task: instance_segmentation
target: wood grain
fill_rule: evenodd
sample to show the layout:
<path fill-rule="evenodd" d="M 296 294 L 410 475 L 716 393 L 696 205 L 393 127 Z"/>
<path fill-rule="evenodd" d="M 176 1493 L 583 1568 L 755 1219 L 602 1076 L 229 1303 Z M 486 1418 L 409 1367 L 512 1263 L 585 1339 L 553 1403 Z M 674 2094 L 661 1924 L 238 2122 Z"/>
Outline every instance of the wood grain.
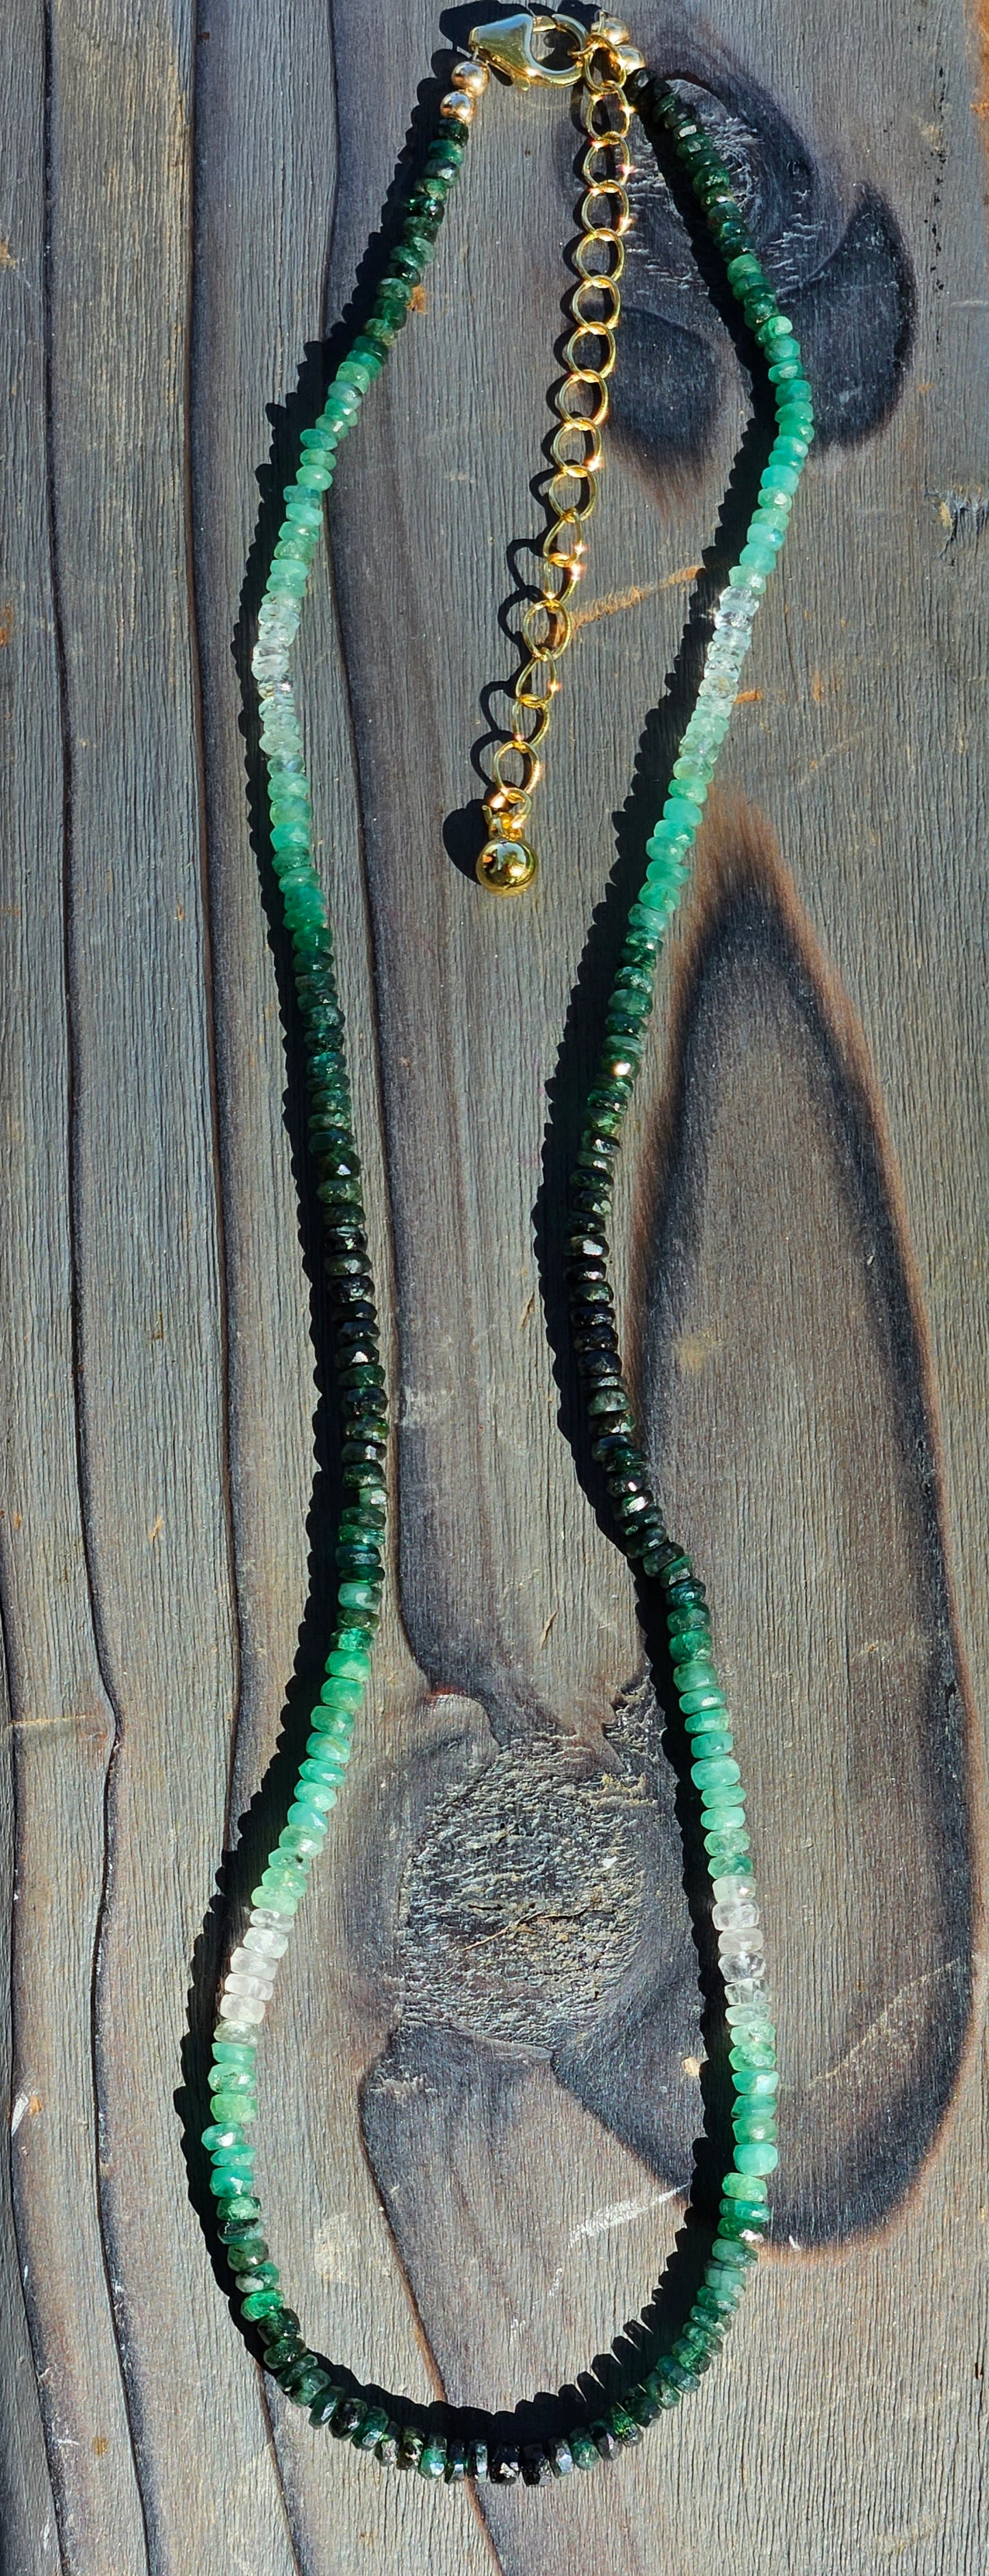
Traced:
<path fill-rule="evenodd" d="M 651 59 L 703 90 L 815 373 L 823 430 L 706 821 L 693 900 L 668 952 L 615 1210 L 621 1295 L 644 1421 L 668 1512 L 708 1574 L 758 1831 L 788 2084 L 773 2252 L 721 2370 L 615 2474 L 542 2493 L 431 2494 L 319 2439 L 264 2381 L 225 2301 L 197 2139 L 218 1951 L 277 1806 L 323 1644 L 335 1490 L 324 1306 L 286 958 L 273 920 L 247 659 L 281 485 L 373 273 L 382 209 L 471 13 L 266 0 L 16 3 L 1 62 L 0 291 L 8 385 L 0 651 L 2 754 L 0 1302 L 7 1360 L 0 1525 L 5 1750 L 0 1783 L 11 2157 L 0 2200 L 2 2576 L 326 2576 L 390 2567 L 525 2576 L 700 2576 L 742 2560 L 760 2576 L 981 2576 L 989 2551 L 983 2460 L 989 2308 L 983 1771 L 987 1151 L 985 789 L 986 248 L 977 30 L 954 12 L 863 2 L 854 29 L 792 0 L 644 9 L 635 31 Z M 573 133 L 556 99 L 490 94 L 425 295 L 342 463 L 298 655 L 322 857 L 339 950 L 396 1416 L 394 1579 L 369 1725 L 266 2047 L 265 2185 L 278 2257 L 311 2337 L 357 2376 L 425 2405 L 532 2402 L 526 2425 L 557 2421 L 562 2391 L 612 2383 L 641 2332 L 670 2325 L 692 2261 L 682 2202 L 712 2119 L 704 1986 L 663 1671 L 606 1528 L 579 1417 L 561 1293 L 560 1227 L 569 1158 L 621 921 L 760 456 L 743 359 L 711 262 L 639 133 L 622 361 L 584 612 L 550 735 L 533 901 L 491 906 L 468 865 L 485 752 L 512 674 L 511 605 L 540 532 L 539 469 L 576 198 Z"/>

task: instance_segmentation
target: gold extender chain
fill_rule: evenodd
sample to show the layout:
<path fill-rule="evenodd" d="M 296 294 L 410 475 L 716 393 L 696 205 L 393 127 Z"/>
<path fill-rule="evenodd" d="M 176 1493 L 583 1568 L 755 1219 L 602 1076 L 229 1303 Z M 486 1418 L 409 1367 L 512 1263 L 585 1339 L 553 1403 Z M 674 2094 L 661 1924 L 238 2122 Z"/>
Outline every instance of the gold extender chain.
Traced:
<path fill-rule="evenodd" d="M 511 895 L 530 886 L 537 872 L 537 856 L 525 836 L 534 791 L 543 773 L 540 750 L 549 726 L 552 699 L 559 688 L 558 659 L 572 639 L 575 624 L 570 604 L 588 558 L 585 525 L 595 506 L 604 454 L 602 434 L 609 407 L 609 380 L 614 370 L 625 257 L 624 235 L 631 221 L 627 189 L 632 164 L 627 142 L 632 113 L 623 84 L 643 60 L 618 19 L 599 16 L 588 37 L 571 21 L 581 46 L 562 73 L 540 64 L 529 51 L 524 66 L 508 59 L 497 28 L 473 29 L 469 47 L 475 58 L 518 82 L 580 80 L 582 121 L 589 139 L 580 165 L 584 191 L 579 211 L 580 235 L 574 262 L 579 276 L 570 298 L 571 329 L 564 351 L 566 371 L 554 398 L 559 424 L 550 443 L 554 469 L 545 496 L 550 519 L 542 542 L 540 588 L 522 614 L 521 631 L 527 657 L 515 680 L 509 732 L 492 757 L 493 784 L 485 800 L 486 840 L 476 867 L 479 878 L 492 891 Z M 515 779 L 505 776 L 508 763 L 521 771 Z"/>

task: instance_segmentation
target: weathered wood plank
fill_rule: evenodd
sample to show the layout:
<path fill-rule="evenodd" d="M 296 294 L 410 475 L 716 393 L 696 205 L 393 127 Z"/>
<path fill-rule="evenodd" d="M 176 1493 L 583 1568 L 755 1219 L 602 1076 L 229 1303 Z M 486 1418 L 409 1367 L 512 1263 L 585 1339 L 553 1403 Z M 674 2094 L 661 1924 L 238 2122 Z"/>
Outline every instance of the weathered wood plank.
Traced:
<path fill-rule="evenodd" d="M 195 652 L 188 568 L 186 389 L 190 234 L 191 13 L 167 8 L 134 14 L 60 6 L 52 22 L 51 434 L 66 725 L 73 746 L 64 933 L 74 1068 L 70 1195 L 76 1253 L 75 1375 L 86 1546 L 100 1659 L 117 1731 L 106 1797 L 105 1881 L 94 1982 L 89 2136 L 98 2117 L 101 2222 L 144 2530 L 132 2534 L 106 2500 L 86 2563 L 177 2570 L 214 2543 L 243 2564 L 293 2565 L 259 2391 L 231 2343 L 192 2212 L 175 2103 L 192 1950 L 222 1839 L 234 1689 L 210 1040 L 206 1002 Z M 88 2446 L 110 2432 L 103 2410 L 85 2428 Z"/>
<path fill-rule="evenodd" d="M 6 1671 L 4 1884 L 3 1924 L 10 1929 L 9 2169 L 4 2178 L 9 2317 L 3 2343 L 5 2437 L 16 2453 L 4 2482 L 3 2563 L 11 2572 L 95 2565 L 111 2528 L 128 2569 L 143 2565 L 142 2525 L 104 2265 L 92 2080 L 92 1984 L 105 1867 L 104 1802 L 114 1724 L 95 1637 L 82 1525 L 74 1400 L 74 1257 L 68 1192 L 72 1071 L 65 984 L 63 888 L 74 747 L 64 721 L 59 555 L 50 492 L 46 199 L 53 182 L 51 68 L 42 18 L 33 12 L 22 43 L 4 50 L 4 335 L 10 392 L 3 492 L 2 735 L 4 894 L 0 917 L 0 972 L 5 1000 L 0 1033 L 4 1163 L 0 1298 L 8 1337 L 0 1510 L 0 1579 Z"/>

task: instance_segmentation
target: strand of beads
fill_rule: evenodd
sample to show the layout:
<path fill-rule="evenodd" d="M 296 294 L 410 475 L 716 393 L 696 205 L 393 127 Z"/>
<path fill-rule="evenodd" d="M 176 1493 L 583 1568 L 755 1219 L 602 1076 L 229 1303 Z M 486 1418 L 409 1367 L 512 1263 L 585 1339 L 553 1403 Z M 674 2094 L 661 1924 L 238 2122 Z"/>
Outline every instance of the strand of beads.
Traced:
<path fill-rule="evenodd" d="M 689 1560 L 669 1538 L 655 1500 L 622 1376 L 608 1268 L 607 1222 L 620 1128 L 638 1069 L 659 947 L 688 875 L 687 859 L 734 696 L 757 602 L 781 541 L 813 418 L 796 342 L 761 276 L 721 161 L 672 93 L 643 77 L 636 102 L 670 127 L 730 263 L 730 280 L 771 356 L 781 430 L 744 551 L 720 604 L 694 716 L 686 731 L 615 981 L 602 1063 L 591 1095 L 573 1190 L 569 1254 L 575 1341 L 596 1441 L 626 1553 L 663 1586 L 678 1702 L 697 1751 L 693 1771 L 711 1877 L 728 2018 L 736 2145 L 704 2278 L 670 2353 L 593 2423 L 584 2419 L 557 2440 L 520 2447 L 399 2428 L 386 2407 L 340 2388 L 303 2341 L 263 2237 L 248 2130 L 255 2114 L 254 2051 L 281 1955 L 343 1776 L 377 1620 L 385 1510 L 385 1400 L 330 935 L 311 853 L 311 805 L 287 664 L 337 449 L 404 318 L 435 237 L 484 74 L 466 64 L 444 109 L 450 125 L 432 150 L 372 317 L 337 374 L 291 490 L 261 615 L 255 664 L 270 785 L 273 846 L 291 940 L 309 1064 L 311 1126 L 335 1297 L 346 1504 L 339 1535 L 338 1623 L 289 1818 L 255 1892 L 249 1925 L 224 1981 L 210 2077 L 215 2119 L 205 2133 L 225 2243 L 245 2315 L 257 2324 L 268 2367 L 290 2397 L 353 2446 L 435 2481 L 487 2475 L 499 2483 L 566 2475 L 641 2439 L 642 2428 L 699 2382 L 727 2334 L 768 2217 L 765 2175 L 774 2167 L 776 2067 L 743 1799 L 724 1696 L 714 1667 L 707 1601 Z"/>
<path fill-rule="evenodd" d="M 213 2117 L 203 2133 L 220 2226 L 242 2310 L 265 2344 L 265 2364 L 296 2403 L 313 2407 L 326 2399 L 331 2380 L 300 2335 L 298 2317 L 286 2304 L 263 2231 L 249 2130 L 256 2116 L 255 2059 L 260 2030 L 313 1861 L 321 1850 L 346 1769 L 379 1614 L 386 1507 L 386 1399 L 331 934 L 312 852 L 312 807 L 288 663 L 339 447 L 397 336 L 432 252 L 487 73 L 467 63 L 442 104 L 442 127 L 428 152 L 368 320 L 333 379 L 318 422 L 301 437 L 302 461 L 289 489 L 261 610 L 253 662 L 268 778 L 273 861 L 292 947 L 294 976 L 305 1043 L 310 1104 L 309 1133 L 325 1227 L 326 1266 L 334 1314 L 336 1380 L 343 1432 L 341 1459 L 344 1506 L 337 1537 L 337 1614 L 321 1690 L 284 1827 L 253 1892 L 249 1921 L 223 1981 L 209 2075 Z"/>
<path fill-rule="evenodd" d="M 734 2156 L 723 2183 L 716 2238 L 696 2297 L 671 2352 L 644 2381 L 640 2401 L 654 2410 L 675 2403 L 711 2363 L 732 2320 L 769 2214 L 766 2176 L 776 2167 L 777 2068 L 743 1794 L 726 1699 L 715 1667 L 708 1604 L 689 1558 L 670 1540 L 657 1505 L 622 1371 L 609 1266 L 608 1225 L 620 1132 L 640 1063 L 661 944 L 689 874 L 689 858 L 722 739 L 727 731 L 756 611 L 779 552 L 813 431 L 812 401 L 797 342 L 754 253 L 725 164 L 696 120 L 664 82 L 645 72 L 628 83 L 643 122 L 661 124 L 671 135 L 726 261 L 727 278 L 765 355 L 776 398 L 777 431 L 741 556 L 720 599 L 695 706 L 674 760 L 671 790 L 646 849 L 649 864 L 629 925 L 608 1007 L 604 1051 L 591 1092 L 572 1186 L 567 1247 L 574 1349 L 621 1546 L 663 1590 L 676 1695 L 692 1752 L 691 1777 L 699 1796 L 728 2026 Z"/>

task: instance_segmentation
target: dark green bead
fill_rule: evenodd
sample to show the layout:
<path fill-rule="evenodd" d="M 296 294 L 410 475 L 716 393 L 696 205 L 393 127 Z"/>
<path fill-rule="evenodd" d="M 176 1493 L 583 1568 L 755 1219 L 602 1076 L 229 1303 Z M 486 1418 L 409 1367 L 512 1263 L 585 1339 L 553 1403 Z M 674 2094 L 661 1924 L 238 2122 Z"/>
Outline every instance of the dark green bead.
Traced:
<path fill-rule="evenodd" d="M 424 2443 L 417 2465 L 419 2474 L 425 2479 L 436 2480 L 444 2476 L 446 2465 L 446 2443 L 441 2437 L 431 2435 Z"/>
<path fill-rule="evenodd" d="M 524 2483 L 529 2486 L 535 2486 L 547 2481 L 550 2474 L 550 2465 L 545 2448 L 541 2443 L 535 2442 L 523 2446 L 520 2455 L 521 2476 Z"/>
<path fill-rule="evenodd" d="M 644 2382 L 629 2392 L 628 2401 L 628 2411 L 643 2430 L 647 2429 L 655 2419 L 660 2409 L 660 2400 L 657 2392 L 650 2389 L 648 2383 Z"/>
<path fill-rule="evenodd" d="M 367 2410 L 362 2425 L 351 2436 L 353 2447 L 362 2450 L 373 2450 L 388 2433 L 390 2428 L 390 2420 L 387 2410 L 380 2406 L 370 2405 Z"/>
<path fill-rule="evenodd" d="M 234 2229 L 223 2225 L 219 2231 L 229 2249 L 229 2258 L 238 2271 L 245 2271 L 255 2263 L 268 2261 L 269 2247 L 261 2232 L 253 2225 L 248 2223 Z"/>
<path fill-rule="evenodd" d="M 589 2430 L 590 2436 L 600 2457 L 606 2459 L 611 2459 L 616 2455 L 618 2447 L 617 2437 L 607 2419 L 600 2419 L 591 2424 Z"/>
<path fill-rule="evenodd" d="M 641 2440 L 642 2428 L 626 2408 L 616 2403 L 609 2408 L 608 2419 L 618 2441 L 625 2446 L 633 2446 Z"/>
<path fill-rule="evenodd" d="M 396 2465 L 400 2469 L 417 2469 L 424 2444 L 424 2435 L 414 2427 L 405 2427 L 400 2435 Z"/>
<path fill-rule="evenodd" d="M 337 2410 L 330 2428 L 335 2438 L 352 2440 L 360 2432 L 369 2411 L 365 2401 L 355 2396 L 347 2396 Z"/>
<path fill-rule="evenodd" d="M 319 2366 L 298 2371 L 289 2386 L 279 2374 L 279 2381 L 293 2404 L 308 2409 L 325 2392 L 329 2385 L 328 2376 Z"/>
<path fill-rule="evenodd" d="M 589 2431 L 585 2429 L 573 2431 L 570 2437 L 570 2445 L 575 2467 L 584 2471 L 597 2465 L 599 2454 Z"/>
<path fill-rule="evenodd" d="M 391 273 L 397 277 L 414 285 L 421 281 L 427 263 L 425 253 L 414 249 L 405 241 L 397 245 L 392 253 L 389 265 Z"/>
<path fill-rule="evenodd" d="M 740 2281 L 738 2286 L 718 2287 L 705 2283 L 696 2295 L 696 2303 L 703 2308 L 704 2313 L 710 2313 L 712 2320 L 716 2319 L 726 2324 L 734 2317 L 743 2294 L 743 2287 Z"/>
<path fill-rule="evenodd" d="M 280 2277 L 277 2266 L 269 2260 L 262 2260 L 247 2264 L 239 2251 L 236 2260 L 235 2276 L 237 2289 L 241 2295 L 258 2290 L 274 2290 L 278 2288 Z"/>
<path fill-rule="evenodd" d="M 343 2392 L 328 2380 L 326 2389 L 319 2394 L 310 2409 L 310 2420 L 316 2428 L 331 2427 L 337 2410 L 343 2401 Z"/>
<path fill-rule="evenodd" d="M 521 2466 L 519 2451 L 515 2445 L 502 2444 L 491 2451 L 488 2473 L 491 2482 L 498 2484 L 510 2484 L 516 2482 L 520 2476 Z"/>

